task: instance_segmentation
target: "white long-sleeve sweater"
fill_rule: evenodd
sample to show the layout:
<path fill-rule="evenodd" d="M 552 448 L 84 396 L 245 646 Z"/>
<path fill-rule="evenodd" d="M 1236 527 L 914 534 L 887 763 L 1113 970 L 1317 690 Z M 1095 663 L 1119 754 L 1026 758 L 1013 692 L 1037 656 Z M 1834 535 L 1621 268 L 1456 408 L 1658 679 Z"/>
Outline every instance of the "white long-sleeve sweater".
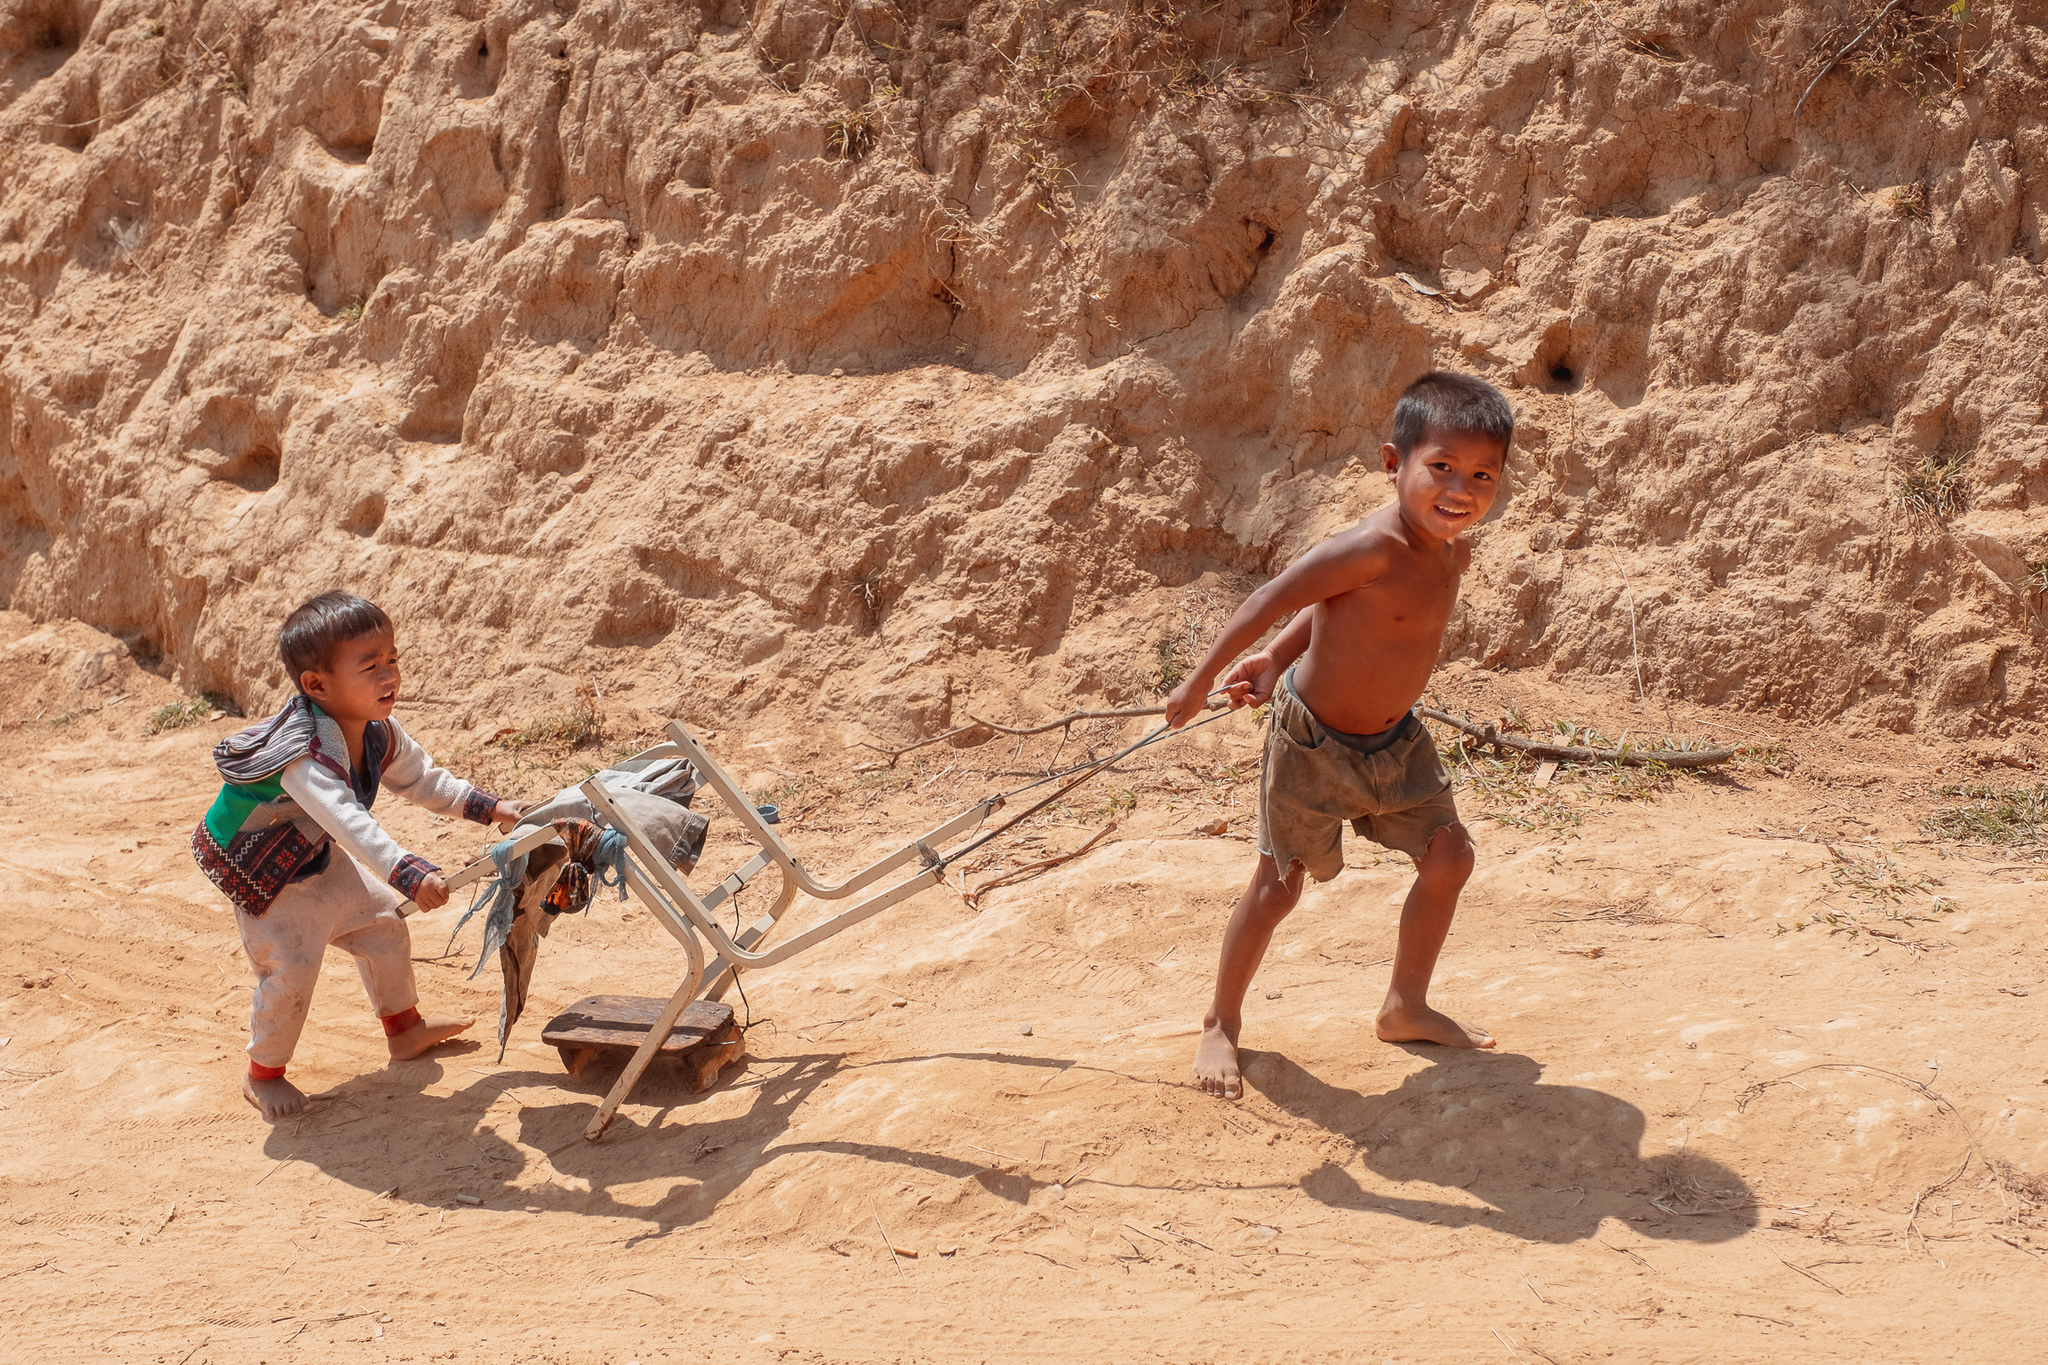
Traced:
<path fill-rule="evenodd" d="M 310 754 L 289 764 L 278 776 L 285 795 L 343 851 L 408 896 L 421 877 L 440 869 L 429 861 L 408 852 L 382 827 L 348 781 Z M 435 764 L 425 749 L 409 736 L 394 718 L 388 721 L 392 744 L 381 778 L 381 789 L 438 814 L 479 819 L 485 813 L 475 809 L 487 795 Z M 346 767 L 346 753 L 331 756 Z"/>

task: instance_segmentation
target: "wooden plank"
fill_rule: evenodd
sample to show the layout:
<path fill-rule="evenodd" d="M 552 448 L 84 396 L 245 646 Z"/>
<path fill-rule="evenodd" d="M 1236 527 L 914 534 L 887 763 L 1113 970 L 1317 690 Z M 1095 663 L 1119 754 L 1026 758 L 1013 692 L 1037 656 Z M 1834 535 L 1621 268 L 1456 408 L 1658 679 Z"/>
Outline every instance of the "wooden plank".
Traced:
<path fill-rule="evenodd" d="M 740 1059 L 746 1047 L 729 1004 L 694 999 L 686 1006 L 674 999 L 602 995 L 583 998 L 544 1028 L 542 1041 L 557 1048 L 570 1075 L 579 1077 L 591 1064 L 620 1064 L 624 1069 L 584 1136 L 593 1142 L 604 1131 L 617 1107 L 636 1085 L 647 1066 L 658 1060 L 671 1063 L 680 1069 L 695 1094 L 715 1084 L 720 1070 Z M 675 1021 L 664 1030 L 665 1014 Z M 658 1032 L 659 1046 L 648 1047 Z"/>
<path fill-rule="evenodd" d="M 659 998 L 596 994 L 578 1001 L 544 1027 L 541 1040 L 550 1046 L 603 1050 L 622 1048 L 631 1051 L 639 1047 L 669 1002 Z M 731 1005 L 700 1000 L 689 1003 L 658 1051 L 664 1057 L 681 1055 L 702 1046 L 711 1035 L 728 1027 L 734 1018 Z"/>

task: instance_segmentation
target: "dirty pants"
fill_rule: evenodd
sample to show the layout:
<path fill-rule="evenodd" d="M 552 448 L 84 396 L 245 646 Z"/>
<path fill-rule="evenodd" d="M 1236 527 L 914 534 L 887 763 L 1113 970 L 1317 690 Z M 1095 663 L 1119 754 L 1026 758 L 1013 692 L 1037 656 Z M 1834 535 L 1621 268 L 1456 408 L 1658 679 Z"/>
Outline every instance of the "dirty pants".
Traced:
<path fill-rule="evenodd" d="M 237 928 L 257 979 L 252 1002 L 248 1054 L 252 1064 L 269 1069 L 282 1069 L 291 1057 L 304 1026 L 326 948 L 331 944 L 352 954 L 375 1014 L 388 1018 L 416 1006 L 417 996 L 411 962 L 409 929 L 397 911 L 403 900 L 394 889 L 371 880 L 357 861 L 336 851 L 327 870 L 309 879 L 287 885 L 261 917 L 237 911 Z"/>

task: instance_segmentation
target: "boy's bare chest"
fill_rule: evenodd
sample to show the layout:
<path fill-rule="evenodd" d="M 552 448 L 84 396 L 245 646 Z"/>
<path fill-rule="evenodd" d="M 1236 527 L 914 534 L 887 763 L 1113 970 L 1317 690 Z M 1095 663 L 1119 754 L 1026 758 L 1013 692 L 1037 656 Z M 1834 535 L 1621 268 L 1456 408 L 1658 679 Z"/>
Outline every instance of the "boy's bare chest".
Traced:
<path fill-rule="evenodd" d="M 1439 637 L 1455 604 L 1460 576 L 1454 567 L 1427 565 L 1397 580 L 1374 583 L 1334 598 L 1326 604 L 1333 618 L 1332 624 L 1392 637 Z"/>

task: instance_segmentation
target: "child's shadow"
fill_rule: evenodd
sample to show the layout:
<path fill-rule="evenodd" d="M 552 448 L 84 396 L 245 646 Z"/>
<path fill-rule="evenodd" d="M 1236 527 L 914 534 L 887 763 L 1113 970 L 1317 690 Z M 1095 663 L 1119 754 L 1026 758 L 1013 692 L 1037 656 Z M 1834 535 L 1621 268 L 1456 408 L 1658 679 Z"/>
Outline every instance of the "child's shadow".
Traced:
<path fill-rule="evenodd" d="M 1245 1075 L 1255 1088 L 1286 1110 L 1356 1142 L 1366 1170 L 1392 1186 L 1422 1184 L 1462 1189 L 1486 1205 L 1416 1197 L 1409 1189 L 1367 1190 L 1343 1165 L 1327 1162 L 1302 1179 L 1303 1192 L 1331 1207 L 1381 1211 L 1450 1226 L 1482 1224 L 1531 1241 L 1570 1241 L 1590 1237 L 1607 1217 L 1628 1220 L 1644 1236 L 1718 1243 L 1743 1235 L 1757 1224 L 1753 1193 L 1739 1175 L 1715 1161 L 1688 1154 L 1641 1156 L 1646 1120 L 1641 1110 L 1614 1096 L 1586 1087 L 1540 1084 L 1541 1065 L 1526 1056 L 1414 1047 L 1409 1050 L 1435 1063 L 1384 1095 L 1370 1096 L 1329 1085 L 1277 1053 L 1247 1054 Z"/>
<path fill-rule="evenodd" d="M 629 1218 L 649 1225 L 642 1238 L 703 1222 L 721 1201 L 783 1157 L 824 1152 L 981 1180 L 992 1194 L 1022 1205 L 1040 1182 L 939 1153 L 857 1141 L 789 1141 L 789 1117 L 827 1081 L 846 1072 L 923 1061 L 939 1055 L 1039 1069 L 1064 1067 L 1060 1059 L 1008 1054 L 929 1054 L 848 1067 L 838 1055 L 812 1053 L 753 1058 L 720 1079 L 719 1091 L 745 1093 L 744 1107 L 681 1125 L 663 1123 L 673 1109 L 696 1103 L 681 1076 L 656 1068 L 635 1091 L 635 1106 L 654 1105 L 653 1114 L 618 1117 L 599 1143 L 587 1143 L 581 1135 L 617 1073 L 596 1067 L 579 1078 L 543 1070 L 444 1068 L 438 1055 L 356 1076 L 325 1093 L 312 1112 L 277 1124 L 264 1147 L 279 1163 L 302 1162 L 365 1192 L 395 1192 L 401 1202 L 430 1207 L 466 1196 L 493 1210 L 518 1209 Z M 516 1141 L 493 1120 L 493 1111 L 506 1096 L 516 1099 Z M 473 1070 L 477 1077 L 451 1094 L 430 1093 L 435 1084 Z"/>

